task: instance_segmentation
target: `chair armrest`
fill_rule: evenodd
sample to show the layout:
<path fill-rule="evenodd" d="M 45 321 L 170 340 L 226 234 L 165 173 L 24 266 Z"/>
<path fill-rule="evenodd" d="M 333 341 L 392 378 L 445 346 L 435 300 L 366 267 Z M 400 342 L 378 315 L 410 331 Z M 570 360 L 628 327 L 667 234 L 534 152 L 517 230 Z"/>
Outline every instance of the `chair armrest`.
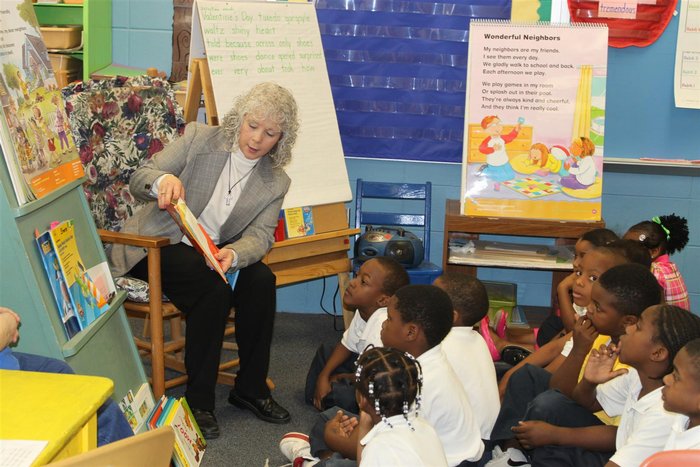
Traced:
<path fill-rule="evenodd" d="M 114 243 L 147 248 L 161 248 L 170 244 L 168 237 L 161 237 L 149 236 L 117 232 L 100 229 L 96 229 L 102 241 L 106 243 Z"/>

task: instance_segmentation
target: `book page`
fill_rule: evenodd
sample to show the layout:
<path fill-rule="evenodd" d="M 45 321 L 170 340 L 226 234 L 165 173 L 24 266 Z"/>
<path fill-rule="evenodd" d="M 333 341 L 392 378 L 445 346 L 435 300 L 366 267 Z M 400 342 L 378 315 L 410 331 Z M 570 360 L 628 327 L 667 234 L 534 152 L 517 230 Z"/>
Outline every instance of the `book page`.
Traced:
<path fill-rule="evenodd" d="M 171 204 L 167 209 L 184 234 L 185 234 L 192 244 L 206 259 L 211 267 L 221 276 L 224 281 L 228 283 L 226 273 L 222 268 L 219 262 L 214 256 L 219 250 L 204 229 L 202 228 L 197 219 L 182 199 L 178 199 L 176 203 Z"/>

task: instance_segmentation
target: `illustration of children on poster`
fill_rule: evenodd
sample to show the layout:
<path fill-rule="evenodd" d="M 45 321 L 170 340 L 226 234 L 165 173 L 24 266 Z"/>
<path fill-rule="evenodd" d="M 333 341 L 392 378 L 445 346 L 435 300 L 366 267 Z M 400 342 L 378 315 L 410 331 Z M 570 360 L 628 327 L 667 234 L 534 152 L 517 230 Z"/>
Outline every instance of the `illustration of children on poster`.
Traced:
<path fill-rule="evenodd" d="M 496 23 L 485 21 L 471 21 L 462 175 L 462 213 L 467 215 L 568 220 L 600 220 L 601 208 L 605 103 L 605 85 L 607 70 L 607 30 L 604 26 L 584 28 L 570 25 L 544 25 Z"/>
<path fill-rule="evenodd" d="M 12 182 L 20 204 L 45 195 L 71 181 L 81 178 L 84 172 L 70 131 L 65 130 L 67 118 L 61 93 L 52 70 L 46 47 L 39 31 L 39 25 L 30 0 L 3 0 L 0 12 L 0 29 L 3 39 L 3 47 L 0 56 L 0 99 L 1 106 L 0 123 L 6 128 L 0 134 L 3 154 L 13 175 Z M 56 149 L 57 141 L 61 150 Z"/>

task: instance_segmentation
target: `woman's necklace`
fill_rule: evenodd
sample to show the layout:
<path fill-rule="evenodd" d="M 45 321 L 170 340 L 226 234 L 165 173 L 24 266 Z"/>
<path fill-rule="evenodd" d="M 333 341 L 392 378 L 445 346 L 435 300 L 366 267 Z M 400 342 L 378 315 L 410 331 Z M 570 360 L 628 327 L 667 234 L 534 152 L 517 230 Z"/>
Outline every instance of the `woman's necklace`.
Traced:
<path fill-rule="evenodd" d="M 232 152 L 229 160 L 228 177 L 228 188 L 227 193 L 225 197 L 225 202 L 226 206 L 231 206 L 232 196 L 231 194 L 234 187 L 235 187 L 248 176 L 257 165 L 257 162 L 238 180 L 232 185 L 231 182 L 231 167 L 233 164 Z"/>

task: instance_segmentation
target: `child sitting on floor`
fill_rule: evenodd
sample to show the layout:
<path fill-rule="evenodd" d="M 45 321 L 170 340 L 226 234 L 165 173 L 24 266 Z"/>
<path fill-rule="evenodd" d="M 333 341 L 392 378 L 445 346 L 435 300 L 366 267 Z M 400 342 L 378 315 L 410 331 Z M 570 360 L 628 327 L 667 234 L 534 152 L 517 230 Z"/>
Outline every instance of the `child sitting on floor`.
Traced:
<path fill-rule="evenodd" d="M 574 245 L 573 272 L 557 285 L 558 308 L 546 318 L 540 327 L 534 330 L 533 334 L 521 336 L 510 336 L 507 332 L 505 315 L 497 322 L 495 332 L 486 326 L 489 335 L 483 335 L 496 362 L 500 353 L 507 345 L 532 345 L 536 349 L 561 336 L 572 329 L 577 317 L 585 314 L 587 302 L 582 303 L 578 300 L 573 299 L 572 291 L 583 259 L 587 252 L 594 248 L 604 246 L 618 239 L 617 235 L 609 229 L 600 228 L 591 230 L 583 234 Z M 488 344 L 491 340 L 493 345 Z"/>
<path fill-rule="evenodd" d="M 362 466 L 380 466 L 393 465 L 398 466 L 421 465 L 437 467 L 448 466 L 442 445 L 433 427 L 420 414 L 420 399 L 422 380 L 420 365 L 411 355 L 389 348 L 372 348 L 365 351 L 360 357 L 357 363 L 356 380 L 356 393 L 361 412 L 357 428 L 359 441 L 357 448 L 357 461 Z"/>
<path fill-rule="evenodd" d="M 385 345 L 413 355 L 420 364 L 423 372 L 423 385 L 421 401 L 421 412 L 427 421 L 431 423 L 440 438 L 449 466 L 464 465 L 473 465 L 481 459 L 484 448 L 479 430 L 468 397 L 443 352 L 440 343 L 452 328 L 453 308 L 448 295 L 439 288 L 429 285 L 410 285 L 399 289 L 389 302 L 386 320 L 382 328 L 382 341 Z M 321 413 L 321 417 L 306 440 L 293 433 L 285 435 L 279 446 L 290 460 L 312 456 L 313 462 L 323 459 L 318 465 L 331 465 L 340 457 L 346 459 L 356 459 L 358 438 L 357 417 L 334 408 Z"/>
<path fill-rule="evenodd" d="M 594 348 L 586 365 L 583 377 L 574 390 L 573 397 L 575 402 L 559 400 L 528 414 L 526 420 L 513 429 L 524 448 L 530 449 L 533 464 L 540 465 L 632 466 L 641 464 L 646 458 L 663 448 L 676 416 L 664 410 L 662 398 L 662 378 L 671 372 L 673 360 L 680 349 L 690 340 L 700 337 L 700 318 L 676 306 L 664 304 L 647 308 L 636 323 L 630 323 L 618 344 L 613 343 Z M 602 408 L 610 416 L 621 416 L 619 427 L 604 425 L 590 413 Z M 620 361 L 630 366 L 629 369 L 613 369 L 618 356 Z"/>
<path fill-rule="evenodd" d="M 634 324 L 644 309 L 661 302 L 662 294 L 656 280 L 647 268 L 637 264 L 622 264 L 606 270 L 592 286 L 591 299 L 587 316 L 579 318 L 574 329 L 573 349 L 554 374 L 550 374 L 544 369 L 527 364 L 511 376 L 499 415 L 492 433 L 492 440 L 500 440 L 500 446 L 494 448 L 493 459 L 487 466 L 506 466 L 509 461 L 527 461 L 520 445 L 511 429 L 529 413 L 541 411 L 562 398 L 568 400 L 582 375 L 582 371 L 591 349 L 617 341 L 628 325 Z M 615 420 L 597 413 L 607 424 L 616 424 Z M 591 260 L 593 255 L 589 253 L 583 260 Z"/>
<path fill-rule="evenodd" d="M 597 281 L 598 277 L 613 266 L 626 263 L 627 259 L 621 250 L 604 246 L 589 248 L 580 254 L 580 260 L 575 263 L 574 279 L 570 289 L 562 298 L 560 303 L 567 303 L 571 313 L 575 313 L 578 319 L 586 314 L 587 307 L 590 302 L 593 283 Z M 545 369 L 549 373 L 554 373 L 569 355 L 573 346 L 572 334 L 571 332 L 550 341 L 504 374 L 499 383 L 499 393 L 501 397 L 505 397 L 507 385 L 511 376 L 522 367 L 528 364 Z M 548 383 L 550 377 L 546 377 Z"/>
<path fill-rule="evenodd" d="M 369 345 L 382 346 L 380 334 L 382 325 L 386 317 L 386 308 L 389 298 L 400 288 L 409 283 L 409 278 L 404 268 L 395 260 L 389 257 L 377 257 L 363 263 L 356 277 L 351 280 L 343 296 L 343 305 L 345 309 L 356 309 L 355 314 L 350 325 L 339 342 L 332 348 L 328 345 L 320 346 L 311 364 L 306 381 L 305 400 L 321 411 L 336 406 L 352 412 L 357 412 L 354 387 L 352 385 L 356 358 Z"/>
<path fill-rule="evenodd" d="M 682 277 L 675 264 L 669 260 L 669 255 L 682 250 L 688 242 L 689 234 L 687 220 L 674 214 L 663 216 L 655 217 L 650 221 L 643 221 L 630 227 L 623 238 L 638 241 L 648 248 L 653 261 L 651 268 L 652 272 L 659 282 L 663 289 L 666 303 L 676 305 L 687 310 L 691 310 L 687 288 Z"/>
<path fill-rule="evenodd" d="M 488 440 L 500 407 L 495 368 L 484 339 L 474 328 L 488 312 L 489 303 L 486 289 L 481 281 L 475 277 L 463 274 L 444 274 L 435 280 L 434 285 L 445 291 L 452 301 L 454 312 L 453 326 L 449 333 L 442 341 L 442 349 L 469 397 L 483 440 Z"/>
<path fill-rule="evenodd" d="M 682 414 L 677 416 L 663 450 L 686 450 L 691 449 L 696 450 L 700 449 L 700 339 L 694 339 L 686 344 L 675 357 L 673 361 L 673 371 L 663 378 L 664 387 L 662 391 L 662 398 L 664 402 L 664 408 L 668 411 Z"/>

